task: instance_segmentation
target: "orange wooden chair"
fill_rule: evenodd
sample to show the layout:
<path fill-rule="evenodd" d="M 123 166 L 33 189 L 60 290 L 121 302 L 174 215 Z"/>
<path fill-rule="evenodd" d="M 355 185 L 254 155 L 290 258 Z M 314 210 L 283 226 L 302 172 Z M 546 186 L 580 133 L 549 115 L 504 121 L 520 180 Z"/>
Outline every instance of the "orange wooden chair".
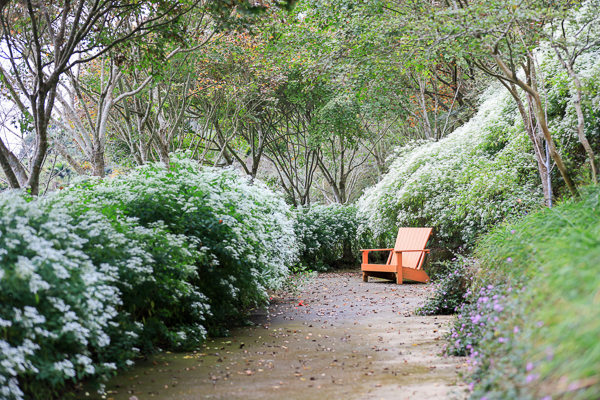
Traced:
<path fill-rule="evenodd" d="M 422 268 L 426 255 L 429 251 L 425 247 L 430 236 L 432 228 L 400 228 L 395 245 L 393 249 L 369 249 L 361 250 L 362 254 L 362 260 L 361 269 L 363 272 L 363 281 L 368 283 L 368 277 L 371 276 L 387 279 L 396 280 L 397 284 L 402 284 L 404 280 L 427 283 L 430 279 Z M 391 251 L 386 264 L 368 264 L 368 254 L 373 251 Z"/>

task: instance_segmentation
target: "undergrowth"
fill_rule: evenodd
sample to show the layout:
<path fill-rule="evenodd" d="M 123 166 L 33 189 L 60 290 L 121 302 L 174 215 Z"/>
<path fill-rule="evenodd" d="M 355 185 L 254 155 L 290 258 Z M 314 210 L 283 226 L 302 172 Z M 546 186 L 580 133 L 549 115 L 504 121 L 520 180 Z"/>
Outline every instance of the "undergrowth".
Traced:
<path fill-rule="evenodd" d="M 469 355 L 471 399 L 564 399 L 597 400 L 600 389 L 600 278 L 598 267 L 600 263 L 600 188 L 584 189 L 580 200 L 564 203 L 552 209 L 545 209 L 527 216 L 520 221 L 499 226 L 481 239 L 474 254 L 481 264 L 481 270 L 477 275 L 466 302 L 459 311 L 449 338 L 448 354 Z"/>

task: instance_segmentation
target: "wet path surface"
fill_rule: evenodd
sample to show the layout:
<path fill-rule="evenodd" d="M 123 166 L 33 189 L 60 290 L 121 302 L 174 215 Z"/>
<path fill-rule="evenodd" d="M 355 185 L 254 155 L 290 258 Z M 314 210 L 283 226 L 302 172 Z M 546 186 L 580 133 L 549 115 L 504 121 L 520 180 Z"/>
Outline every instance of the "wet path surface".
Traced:
<path fill-rule="evenodd" d="M 209 339 L 200 351 L 185 353 L 163 353 L 146 361 L 137 362 L 135 368 L 109 381 L 104 399 L 123 400 L 170 399 L 185 400 L 208 399 L 423 399 L 443 399 L 460 398 L 466 386 L 460 381 L 459 372 L 466 367 L 462 358 L 446 358 L 438 356 L 443 344 L 442 336 L 451 317 L 430 317 L 414 316 L 413 310 L 427 295 L 428 286 L 407 284 L 401 285 L 372 278 L 370 283 L 363 283 L 359 273 L 322 274 L 305 287 L 299 296 L 275 299 L 269 310 L 255 314 L 252 319 L 256 326 L 231 330 L 231 337 Z M 82 393 L 79 398 L 102 399 L 99 395 Z"/>

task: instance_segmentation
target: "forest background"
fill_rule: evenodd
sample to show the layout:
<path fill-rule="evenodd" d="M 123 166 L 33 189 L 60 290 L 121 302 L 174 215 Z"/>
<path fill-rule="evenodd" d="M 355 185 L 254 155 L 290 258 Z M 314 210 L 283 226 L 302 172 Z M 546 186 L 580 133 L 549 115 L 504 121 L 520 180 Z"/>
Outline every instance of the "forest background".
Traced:
<path fill-rule="evenodd" d="M 576 195 L 576 186 L 597 181 L 597 106 L 593 65 L 581 66 L 597 50 L 598 38 L 594 3 L 485 1 L 469 3 L 385 2 L 308 1 L 296 3 L 232 4 L 210 2 L 175 3 L 148 18 L 144 11 L 152 2 L 113 15 L 115 26 L 91 18 L 70 33 L 68 17 L 60 23 L 61 9 L 57 4 L 41 19 L 16 3 L 3 4 L 2 101 L 0 157 L 3 173 L 0 183 L 5 188 L 29 187 L 32 195 L 61 188 L 80 175 L 115 176 L 154 160 L 169 165 L 170 153 L 184 151 L 205 166 L 232 167 L 285 193 L 287 201 L 295 207 L 334 203 L 353 204 L 367 188 L 381 181 L 402 148 L 440 141 L 473 118 L 483 101 L 482 94 L 491 87 L 505 87 L 511 97 L 513 128 L 525 132 L 530 140 L 518 149 L 525 154 L 510 181 L 518 185 L 533 185 L 518 197 L 530 207 L 539 202 L 539 187 L 547 205 L 567 192 Z M 503 131 L 487 138 L 489 158 L 496 157 L 510 140 Z M 495 193 L 485 193 L 489 199 L 504 198 L 510 186 L 499 183 Z M 111 11 L 108 1 L 89 11 L 89 18 Z M 421 201 L 414 196 L 402 206 L 414 209 Z M 506 206 L 495 219 L 481 224 L 487 226 L 507 216 Z M 473 238 L 453 238 L 453 249 Z"/>

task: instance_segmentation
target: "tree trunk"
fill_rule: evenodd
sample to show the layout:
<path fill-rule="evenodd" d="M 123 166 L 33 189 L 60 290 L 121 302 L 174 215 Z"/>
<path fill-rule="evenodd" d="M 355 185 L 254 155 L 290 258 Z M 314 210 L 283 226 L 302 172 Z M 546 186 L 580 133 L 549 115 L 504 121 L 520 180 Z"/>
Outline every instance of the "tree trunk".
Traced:
<path fill-rule="evenodd" d="M 582 98 L 582 90 L 581 83 L 577 75 L 573 69 L 572 66 L 567 64 L 568 71 L 575 85 L 576 93 L 574 104 L 578 120 L 577 130 L 579 141 L 583 146 L 589 158 L 592 174 L 592 178 L 594 185 L 598 184 L 597 176 L 598 172 L 595 161 L 595 154 L 585 134 L 585 121 L 581 106 Z"/>
<path fill-rule="evenodd" d="M 105 178 L 105 170 L 104 151 L 101 145 L 98 143 L 94 145 L 92 152 L 91 162 L 93 171 L 93 176 L 97 176 L 101 178 Z"/>
<path fill-rule="evenodd" d="M 55 140 L 53 144 L 54 147 L 58 152 L 76 172 L 79 175 L 86 175 L 86 172 L 73 157 L 69 154 L 64 146 L 56 140 Z"/>
<path fill-rule="evenodd" d="M 162 139 L 160 137 L 156 137 L 154 141 L 156 151 L 157 151 L 159 158 L 160 162 L 164 163 L 167 168 L 169 167 L 170 161 L 169 153 L 168 144 L 163 143 Z"/>
<path fill-rule="evenodd" d="M 425 131 L 425 135 L 427 139 L 431 139 L 433 136 L 432 130 L 429 119 L 426 104 L 425 95 L 424 97 L 425 89 L 425 84 L 419 77 L 418 80 L 420 95 L 419 99 L 422 108 Z"/>
<path fill-rule="evenodd" d="M 553 139 L 548 127 L 542 102 L 539 94 L 535 87 L 535 79 L 532 79 L 534 86 L 529 85 L 515 75 L 494 50 L 491 54 L 495 61 L 506 77 L 506 79 L 518 86 L 532 97 L 537 121 L 548 145 L 548 150 L 552 159 L 553 159 L 563 178 L 567 187 L 573 196 L 578 196 L 578 192 L 560 155 L 556 149 Z M 525 71 L 528 76 L 531 76 L 533 72 L 533 67 L 530 67 L 528 71 Z"/>
<path fill-rule="evenodd" d="M 27 185 L 28 178 L 27 173 L 25 169 L 14 153 L 7 148 L 0 138 L 0 155 L 4 157 L 4 161 L 0 161 L 2 164 L 5 174 L 11 183 L 11 187 L 15 188 L 19 188 L 23 187 Z M 16 181 L 17 182 L 12 181 L 11 175 L 15 177 Z M 12 184 L 16 182 L 16 187 Z"/>
<path fill-rule="evenodd" d="M 577 131 L 579 140 L 589 157 L 592 174 L 592 179 L 594 184 L 597 185 L 598 183 L 597 177 L 598 173 L 595 160 L 595 154 L 585 134 L 585 121 L 581 106 L 582 98 L 582 88 L 581 83 L 577 74 L 573 68 L 574 58 L 572 61 L 566 62 L 558 48 L 552 45 L 559 60 L 570 76 L 576 89 L 576 95 L 574 105 L 578 120 Z"/>
<path fill-rule="evenodd" d="M 54 105 L 56 90 L 56 84 L 52 82 L 46 82 L 45 86 L 52 88 L 47 93 L 42 89 L 35 94 L 31 96 L 31 101 L 36 132 L 37 145 L 32 164 L 27 185 L 30 189 L 33 196 L 39 195 L 39 179 L 48 148 L 48 141 L 47 132 L 50 119 L 50 115 Z"/>
<path fill-rule="evenodd" d="M 8 149 L 4 145 L 4 144 L 0 138 L 0 164 L 7 178 L 11 188 L 16 189 L 21 187 L 20 183 L 15 174 L 8 157 L 7 158 L 7 153 Z"/>

